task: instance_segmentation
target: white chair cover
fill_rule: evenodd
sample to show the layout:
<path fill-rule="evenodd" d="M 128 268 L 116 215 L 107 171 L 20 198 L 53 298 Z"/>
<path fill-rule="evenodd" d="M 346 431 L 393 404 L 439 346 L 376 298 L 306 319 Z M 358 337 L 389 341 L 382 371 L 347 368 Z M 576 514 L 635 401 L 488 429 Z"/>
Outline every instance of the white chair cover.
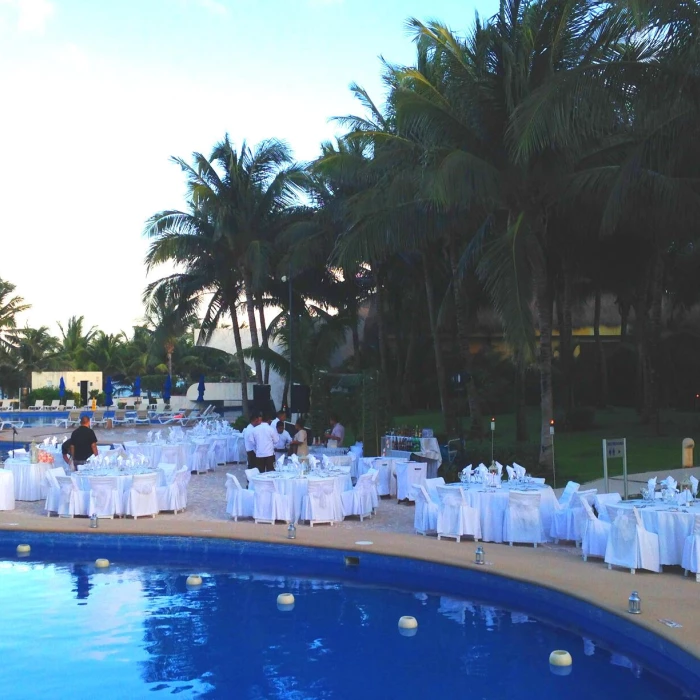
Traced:
<path fill-rule="evenodd" d="M 638 567 L 657 572 L 660 572 L 659 547 L 658 535 L 645 530 L 637 509 L 628 510 L 620 507 L 608 506 L 611 517 L 615 516 L 611 525 L 610 536 L 607 545 L 604 560 L 610 569 L 613 565 L 628 568 L 634 573 Z"/>
<path fill-rule="evenodd" d="M 581 486 L 577 482 L 569 481 L 559 499 L 559 505 L 563 507 L 567 507 L 573 495 Z"/>
<path fill-rule="evenodd" d="M 466 499 L 463 489 L 446 486 L 438 486 L 437 490 L 440 500 L 436 524 L 438 539 L 442 537 L 454 537 L 458 543 L 461 537 L 467 535 L 472 535 L 477 542 L 481 537 L 481 529 L 479 513 L 477 509 L 470 506 Z"/>
<path fill-rule="evenodd" d="M 424 485 L 432 502 L 436 504 L 440 504 L 440 498 L 437 490 L 439 486 L 445 486 L 445 481 L 443 477 L 436 477 L 438 478 L 426 479 Z"/>
<path fill-rule="evenodd" d="M 694 519 L 693 533 L 686 537 L 684 544 L 682 559 L 682 566 L 686 575 L 690 571 L 696 574 L 696 581 L 700 583 L 700 515 L 696 515 Z"/>
<path fill-rule="evenodd" d="M 504 522 L 504 539 L 512 546 L 514 542 L 525 543 L 532 543 L 536 547 L 538 543 L 546 541 L 540 510 L 540 493 L 510 491 Z"/>
<path fill-rule="evenodd" d="M 334 479 L 309 479 L 307 493 L 302 500 L 302 514 L 301 519 L 309 521 L 310 526 L 319 523 L 328 523 L 333 524 L 343 519 L 343 504 L 340 495 L 336 490 Z"/>
<path fill-rule="evenodd" d="M 72 517 L 76 515 L 88 515 L 89 493 L 80 491 L 76 482 L 72 477 L 56 475 L 56 480 L 60 489 L 60 493 L 57 512 L 59 516 L 68 517 Z"/>
<path fill-rule="evenodd" d="M 431 497 L 424 486 L 420 485 L 414 487 L 415 504 L 414 527 L 416 533 L 426 536 L 429 533 L 433 533 L 437 531 L 437 521 L 439 506 Z"/>
<path fill-rule="evenodd" d="M 291 497 L 277 492 L 275 480 L 264 478 L 256 479 L 254 494 L 254 505 L 253 516 L 256 523 L 264 522 L 273 524 L 277 520 L 291 521 Z"/>
<path fill-rule="evenodd" d="M 235 522 L 240 517 L 252 517 L 254 508 L 254 492 L 242 488 L 240 483 L 235 475 L 227 473 L 226 487 L 227 491 L 227 506 L 226 511 Z"/>
<path fill-rule="evenodd" d="M 607 507 L 610 505 L 614 505 L 621 501 L 621 495 L 618 493 L 609 493 L 607 494 L 596 494 L 594 501 L 594 505 L 598 514 L 598 519 L 604 522 L 610 523 L 611 521 Z"/>
<path fill-rule="evenodd" d="M 550 530 L 550 535 L 556 542 L 560 540 L 574 541 L 578 543 L 581 539 L 581 529 L 584 522 L 585 516 L 581 503 L 584 499 L 591 505 L 597 493 L 596 488 L 584 491 L 575 491 L 572 496 L 568 506 L 554 512 L 552 519 Z"/>
<path fill-rule="evenodd" d="M 157 480 L 158 476 L 156 472 L 145 474 L 137 474 L 132 477 L 132 484 L 127 496 L 127 501 L 125 510 L 126 514 L 136 518 L 143 516 L 150 516 L 155 517 L 158 512 L 157 485 Z"/>
<path fill-rule="evenodd" d="M 371 517 L 374 507 L 373 494 L 376 490 L 373 481 L 373 475 L 368 473 L 360 476 L 354 488 L 349 491 L 345 491 L 340 494 L 342 502 L 343 515 L 346 517 L 353 515 L 359 516 L 361 521 L 367 516 Z"/>
<path fill-rule="evenodd" d="M 190 474 L 186 466 L 172 473 L 172 478 L 167 482 L 165 486 L 160 486 L 156 488 L 158 507 L 158 511 L 171 511 L 176 514 L 180 511 L 185 511 L 187 503 L 187 490 Z"/>
<path fill-rule="evenodd" d="M 201 473 L 211 470 L 215 470 L 217 462 L 213 445 L 208 442 L 201 442 L 196 445 L 192 458 L 191 471 Z"/>
<path fill-rule="evenodd" d="M 372 489 L 371 495 L 372 499 L 373 508 L 375 512 L 378 507 L 379 503 L 378 485 L 379 473 L 377 469 L 371 469 L 366 472 L 371 477 Z"/>
<path fill-rule="evenodd" d="M 248 483 L 248 488 L 250 488 L 250 483 L 251 479 L 259 475 L 260 473 L 259 469 L 256 467 L 255 467 L 248 469 L 244 470 Z"/>
<path fill-rule="evenodd" d="M 610 533 L 610 523 L 602 521 L 596 517 L 587 499 L 583 498 L 580 502 L 585 515 L 585 519 L 582 528 L 582 552 L 583 560 L 586 561 L 589 556 L 604 558 Z"/>
<path fill-rule="evenodd" d="M 89 497 L 89 513 L 97 515 L 100 518 L 113 518 L 115 514 L 122 515 L 122 508 L 119 502 L 118 485 L 118 479 L 114 476 L 94 476 L 89 479 L 90 486 Z"/>
<path fill-rule="evenodd" d="M 398 500 L 413 500 L 413 486 L 423 483 L 426 477 L 427 471 L 427 465 L 424 463 L 401 460 L 396 460 L 395 465 L 397 480 L 397 496 Z"/>
<path fill-rule="evenodd" d="M 56 478 L 58 476 L 64 476 L 66 475 L 63 469 L 59 467 L 55 467 L 46 471 L 45 476 L 48 489 L 45 504 L 45 509 L 49 517 L 52 512 L 57 513 L 60 496 L 60 488 Z"/>
<path fill-rule="evenodd" d="M 387 459 L 374 459 L 372 467 L 378 471 L 377 491 L 380 496 L 387 496 L 396 495 L 396 481 L 392 478 L 393 466 L 393 460 Z"/>
<path fill-rule="evenodd" d="M 13 473 L 5 469 L 0 469 L 0 510 L 14 510 L 15 506 L 14 491 L 15 490 Z"/>

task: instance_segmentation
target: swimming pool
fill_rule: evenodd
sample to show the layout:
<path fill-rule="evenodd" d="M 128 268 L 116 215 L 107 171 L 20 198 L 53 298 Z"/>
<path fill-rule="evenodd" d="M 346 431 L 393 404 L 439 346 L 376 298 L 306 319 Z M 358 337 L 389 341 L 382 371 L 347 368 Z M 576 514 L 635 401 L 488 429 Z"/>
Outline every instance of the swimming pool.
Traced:
<path fill-rule="evenodd" d="M 558 593 L 482 573 L 364 553 L 347 565 L 342 551 L 193 538 L 135 537 L 0 533 L 0 685 L 7 700 L 48 696 L 139 698 L 155 694 L 215 698 L 454 698 L 634 698 L 638 700 L 693 697 L 643 667 L 654 660 L 671 679 L 683 678 L 692 689 L 700 678 L 697 659 L 631 623 Z M 548 655 L 555 647 L 570 650 L 574 660 L 572 675 L 560 677 L 549 672 Z M 414 615 L 420 624 L 416 637 L 399 636 L 397 621 L 401 615 Z M 275 598 L 281 591 L 291 591 L 297 599 L 293 611 L 278 611 Z M 32 543 L 32 557 L 17 560 L 13 550 L 20 539 Z M 191 572 L 204 573 L 202 588 L 188 591 L 184 580 Z M 93 561 L 107 555 L 113 562 L 107 571 L 96 570 Z M 568 620 L 569 630 L 553 627 L 546 620 Z"/>

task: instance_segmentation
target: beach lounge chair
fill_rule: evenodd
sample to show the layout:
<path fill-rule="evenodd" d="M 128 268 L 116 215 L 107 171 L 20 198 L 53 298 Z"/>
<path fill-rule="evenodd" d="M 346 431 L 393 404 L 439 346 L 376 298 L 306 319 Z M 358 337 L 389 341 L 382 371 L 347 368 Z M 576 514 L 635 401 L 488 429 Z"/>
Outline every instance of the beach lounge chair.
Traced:
<path fill-rule="evenodd" d="M 103 427 L 106 425 L 105 412 L 104 410 L 96 410 L 93 414 L 91 421 L 92 427 Z"/>
<path fill-rule="evenodd" d="M 174 420 L 184 427 L 188 427 L 193 425 L 197 423 L 201 418 L 201 412 L 197 409 L 193 409 L 187 411 L 183 417 L 179 418 L 175 418 Z"/>
<path fill-rule="evenodd" d="M 0 401 L 0 411 L 13 411 L 14 409 L 12 401 L 9 399 L 3 399 L 1 400 Z"/>
<path fill-rule="evenodd" d="M 71 399 L 69 399 L 68 401 L 67 399 L 65 406 L 66 410 L 71 410 L 75 409 L 75 400 Z"/>
<path fill-rule="evenodd" d="M 134 421 L 132 417 L 127 417 L 125 409 L 117 409 L 114 413 L 114 417 L 112 418 L 112 422 L 114 426 L 129 424 L 133 423 Z"/>
<path fill-rule="evenodd" d="M 71 410 L 67 418 L 58 418 L 54 420 L 54 425 L 57 427 L 62 427 L 66 429 L 70 427 L 77 426 L 80 424 L 80 420 L 81 410 Z"/>
<path fill-rule="evenodd" d="M 29 407 L 29 410 L 43 410 L 44 408 L 44 401 L 42 400 L 36 400 L 34 405 Z"/>
<path fill-rule="evenodd" d="M 52 401 L 50 406 L 46 406 L 45 409 L 48 410 L 55 411 L 59 409 L 60 401 L 60 399 L 52 400 Z"/>
<path fill-rule="evenodd" d="M 0 430 L 12 428 L 21 429 L 24 425 L 24 421 L 10 420 L 0 420 Z"/>
<path fill-rule="evenodd" d="M 141 409 L 136 412 L 136 416 L 133 418 L 133 422 L 137 424 L 150 424 L 150 418 L 146 409 Z"/>

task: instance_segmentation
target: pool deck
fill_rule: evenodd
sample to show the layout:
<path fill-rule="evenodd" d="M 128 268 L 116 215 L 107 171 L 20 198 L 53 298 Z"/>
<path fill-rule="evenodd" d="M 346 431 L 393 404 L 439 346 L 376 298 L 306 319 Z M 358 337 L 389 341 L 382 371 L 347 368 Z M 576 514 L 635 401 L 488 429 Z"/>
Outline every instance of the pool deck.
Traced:
<path fill-rule="evenodd" d="M 438 540 L 434 537 L 423 537 L 412 533 L 413 507 L 396 504 L 395 499 L 381 501 L 377 516 L 362 522 L 349 520 L 334 526 L 298 526 L 296 540 L 287 540 L 286 525 L 256 525 L 249 521 L 232 522 L 225 514 L 225 472 L 242 473 L 242 467 L 229 465 L 216 472 L 192 477 L 188 510 L 180 515 L 160 515 L 156 518 L 100 520 L 98 529 L 90 529 L 86 518 L 68 519 L 42 516 L 42 503 L 17 503 L 17 510 L 0 512 L 0 530 L 60 532 L 207 537 L 328 548 L 397 556 L 479 570 L 556 589 L 591 603 L 643 626 L 700 658 L 700 617 L 695 612 L 700 594 L 700 583 L 696 583 L 694 575 L 683 577 L 680 567 L 666 567 L 661 575 L 638 569 L 636 576 L 623 569 L 609 570 L 599 558 L 583 562 L 578 551 L 572 546 L 549 544 L 535 548 L 523 545 L 511 547 L 504 544 L 483 543 L 487 565 L 478 567 L 473 563 L 476 544 L 470 541 Z M 642 603 L 642 615 L 630 615 L 626 612 L 628 596 L 632 590 L 638 590 Z M 681 624 L 680 628 L 669 627 L 659 619 L 669 619 Z M 115 434 L 111 431 L 98 438 L 107 441 Z M 371 541 L 372 545 L 360 545 L 359 541 Z"/>

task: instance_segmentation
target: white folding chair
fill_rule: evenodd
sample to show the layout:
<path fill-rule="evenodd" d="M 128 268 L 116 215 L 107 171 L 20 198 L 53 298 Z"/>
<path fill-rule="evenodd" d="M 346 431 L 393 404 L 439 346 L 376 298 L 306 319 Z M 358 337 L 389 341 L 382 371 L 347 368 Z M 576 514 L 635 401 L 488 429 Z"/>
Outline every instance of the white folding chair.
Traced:
<path fill-rule="evenodd" d="M 254 492 L 242 488 L 240 483 L 235 475 L 227 473 L 226 487 L 227 493 L 227 506 L 226 511 L 235 522 L 240 517 L 252 517 L 254 509 Z"/>
<path fill-rule="evenodd" d="M 215 470 L 216 466 L 216 460 L 212 446 L 208 441 L 200 441 L 196 446 L 192 459 L 191 470 L 199 474 L 211 470 Z"/>
<path fill-rule="evenodd" d="M 59 517 L 69 517 L 73 518 L 76 515 L 87 515 L 87 502 L 86 497 L 90 497 L 88 493 L 80 491 L 76 482 L 72 477 L 56 475 L 56 480 L 60 490 L 60 493 L 57 506 L 57 513 Z"/>
<path fill-rule="evenodd" d="M 45 477 L 48 488 L 45 504 L 45 509 L 47 513 L 47 517 L 50 517 L 51 513 L 58 513 L 61 491 L 60 487 L 57 481 L 57 476 L 66 476 L 64 470 L 59 467 L 46 470 Z"/>
<path fill-rule="evenodd" d="M 428 534 L 437 532 L 437 520 L 439 507 L 437 503 L 433 500 L 424 486 L 420 485 L 414 487 L 415 502 L 414 529 L 416 533 L 424 536 Z"/>
<path fill-rule="evenodd" d="M 343 507 L 342 500 L 335 488 L 335 479 L 308 479 L 307 494 L 303 497 L 301 506 L 302 514 L 301 519 L 308 521 L 310 526 L 321 523 L 328 523 L 332 526 L 343 519 Z"/>
<path fill-rule="evenodd" d="M 154 518 L 158 512 L 157 485 L 157 480 L 158 476 L 156 472 L 145 474 L 137 474 L 132 477 L 132 483 L 127 497 L 126 514 L 130 515 L 136 519 L 141 516 L 150 516 Z"/>
<path fill-rule="evenodd" d="M 282 494 L 277 491 L 275 481 L 271 479 L 263 478 L 255 479 L 254 490 L 254 505 L 253 516 L 256 523 L 267 523 L 274 524 L 276 520 L 290 521 L 292 509 L 291 506 L 291 499 L 288 495 Z"/>
<path fill-rule="evenodd" d="M 342 509 L 345 517 L 356 515 L 360 517 L 361 523 L 366 516 L 371 517 L 374 509 L 373 494 L 376 490 L 373 481 L 373 476 L 368 473 L 360 476 L 354 488 L 349 491 L 345 491 L 341 493 Z"/>
<path fill-rule="evenodd" d="M 611 520 L 606 506 L 613 505 L 613 506 L 621 501 L 621 495 L 618 493 L 609 493 L 607 494 L 598 494 L 595 496 L 594 503 L 595 508 L 598 514 L 598 518 L 600 521 L 610 523 Z"/>
<path fill-rule="evenodd" d="M 581 539 L 581 526 L 585 518 L 581 503 L 584 499 L 591 505 L 597 493 L 596 488 L 583 491 L 574 491 L 567 506 L 555 511 L 552 516 L 550 531 L 550 535 L 557 544 L 559 540 L 572 541 L 579 543 Z"/>
<path fill-rule="evenodd" d="M 89 502 L 89 513 L 97 515 L 98 518 L 106 518 L 113 519 L 115 514 L 121 515 L 122 511 L 121 504 L 119 504 L 118 485 L 118 478 L 114 476 L 94 476 L 89 479 L 90 483 Z"/>
<path fill-rule="evenodd" d="M 504 521 L 504 540 L 509 542 L 510 546 L 516 543 L 531 543 L 536 548 L 538 544 L 546 541 L 541 515 L 540 507 L 541 493 L 510 491 Z"/>
<path fill-rule="evenodd" d="M 186 509 L 187 501 L 187 486 L 190 476 L 187 467 L 183 467 L 182 469 L 167 473 L 172 473 L 171 479 L 166 479 L 166 485 L 157 487 L 156 492 L 159 512 L 167 511 L 171 511 L 175 514 Z"/>
<path fill-rule="evenodd" d="M 481 530 L 479 514 L 477 509 L 469 505 L 463 489 L 446 486 L 438 486 L 437 490 L 440 500 L 437 517 L 436 527 L 438 540 L 444 537 L 454 537 L 458 543 L 464 535 L 472 535 L 477 542 L 481 537 Z"/>
<path fill-rule="evenodd" d="M 636 569 L 641 568 L 656 572 L 661 572 L 659 549 L 659 540 L 657 534 L 647 531 L 644 527 L 637 509 L 633 507 L 631 510 L 620 507 L 608 506 L 611 517 L 615 516 L 611 525 L 610 533 L 604 559 L 610 570 L 613 565 L 630 569 L 631 574 L 636 573 Z"/>
<path fill-rule="evenodd" d="M 587 499 L 583 498 L 580 502 L 585 515 L 585 519 L 582 528 L 582 557 L 585 562 L 589 556 L 604 558 L 610 533 L 610 523 L 601 520 L 595 514 Z"/>
<path fill-rule="evenodd" d="M 684 570 L 684 575 L 687 576 L 689 571 L 696 573 L 696 582 L 700 583 L 700 515 L 695 515 L 694 522 L 693 532 L 685 538 L 682 559 L 682 566 Z"/>
<path fill-rule="evenodd" d="M 567 507 L 573 495 L 581 486 L 577 482 L 569 481 L 566 486 L 559 499 L 559 506 L 563 507 Z"/>
<path fill-rule="evenodd" d="M 244 470 L 244 472 L 246 476 L 248 484 L 248 488 L 250 488 L 251 479 L 259 475 L 260 473 L 259 469 L 256 467 L 255 467 L 248 469 Z"/>

